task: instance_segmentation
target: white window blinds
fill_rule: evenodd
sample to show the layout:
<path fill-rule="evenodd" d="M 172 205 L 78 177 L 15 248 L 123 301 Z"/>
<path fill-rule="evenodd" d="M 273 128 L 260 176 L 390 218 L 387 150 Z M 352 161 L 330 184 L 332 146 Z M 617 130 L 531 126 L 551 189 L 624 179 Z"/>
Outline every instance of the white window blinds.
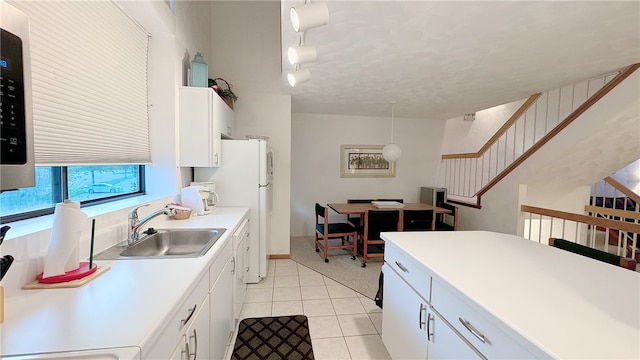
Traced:
<path fill-rule="evenodd" d="M 131 19 L 113 1 L 9 1 L 29 16 L 32 66 L 35 160 L 37 165 L 53 166 L 103 164 L 141 164 L 150 162 L 147 98 L 147 66 L 149 37 L 146 31 Z"/>

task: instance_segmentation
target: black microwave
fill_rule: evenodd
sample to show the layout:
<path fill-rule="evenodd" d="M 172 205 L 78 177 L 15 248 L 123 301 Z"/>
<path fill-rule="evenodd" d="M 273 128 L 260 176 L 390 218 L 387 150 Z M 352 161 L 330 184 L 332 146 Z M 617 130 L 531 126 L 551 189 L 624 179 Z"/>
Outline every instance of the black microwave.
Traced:
<path fill-rule="evenodd" d="M 33 144 L 33 132 L 30 61 L 29 50 L 29 30 L 28 19 L 26 15 L 8 4 L 0 2 L 1 11 L 0 34 L 0 150 L 0 191 L 11 190 L 24 187 L 30 187 L 35 185 L 35 168 Z"/>

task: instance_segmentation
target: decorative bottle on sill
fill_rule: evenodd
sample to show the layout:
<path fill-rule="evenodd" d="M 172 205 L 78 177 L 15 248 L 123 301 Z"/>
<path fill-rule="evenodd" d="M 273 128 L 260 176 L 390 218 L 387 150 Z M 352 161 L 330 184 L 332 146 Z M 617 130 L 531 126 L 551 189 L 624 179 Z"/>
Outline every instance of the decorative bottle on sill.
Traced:
<path fill-rule="evenodd" d="M 208 65 L 204 62 L 203 53 L 197 52 L 194 57 L 191 63 L 190 86 L 199 87 L 207 87 L 208 83 Z"/>

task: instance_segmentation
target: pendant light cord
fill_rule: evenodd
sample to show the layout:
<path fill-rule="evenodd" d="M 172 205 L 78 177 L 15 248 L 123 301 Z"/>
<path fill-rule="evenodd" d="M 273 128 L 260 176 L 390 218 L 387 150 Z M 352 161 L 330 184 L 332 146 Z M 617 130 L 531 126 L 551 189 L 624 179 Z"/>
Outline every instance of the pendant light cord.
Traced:
<path fill-rule="evenodd" d="M 391 128 L 391 143 L 394 143 L 394 110 L 395 102 L 392 102 L 391 105 L 392 105 L 391 110 L 391 121 L 392 119 Z"/>

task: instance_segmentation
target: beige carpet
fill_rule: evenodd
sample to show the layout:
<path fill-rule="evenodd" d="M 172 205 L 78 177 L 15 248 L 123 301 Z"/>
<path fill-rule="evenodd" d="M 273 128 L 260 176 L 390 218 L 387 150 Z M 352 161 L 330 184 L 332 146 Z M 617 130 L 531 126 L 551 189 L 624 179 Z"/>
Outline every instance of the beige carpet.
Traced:
<path fill-rule="evenodd" d="M 369 259 L 365 268 L 361 267 L 361 258 L 359 255 L 355 260 L 351 260 L 351 253 L 346 250 L 333 250 L 329 252 L 329 263 L 325 263 L 320 253 L 315 252 L 314 241 L 314 237 L 291 237 L 291 259 L 340 283 L 369 298 L 374 299 L 378 288 L 378 281 L 383 261 L 380 259 Z"/>

